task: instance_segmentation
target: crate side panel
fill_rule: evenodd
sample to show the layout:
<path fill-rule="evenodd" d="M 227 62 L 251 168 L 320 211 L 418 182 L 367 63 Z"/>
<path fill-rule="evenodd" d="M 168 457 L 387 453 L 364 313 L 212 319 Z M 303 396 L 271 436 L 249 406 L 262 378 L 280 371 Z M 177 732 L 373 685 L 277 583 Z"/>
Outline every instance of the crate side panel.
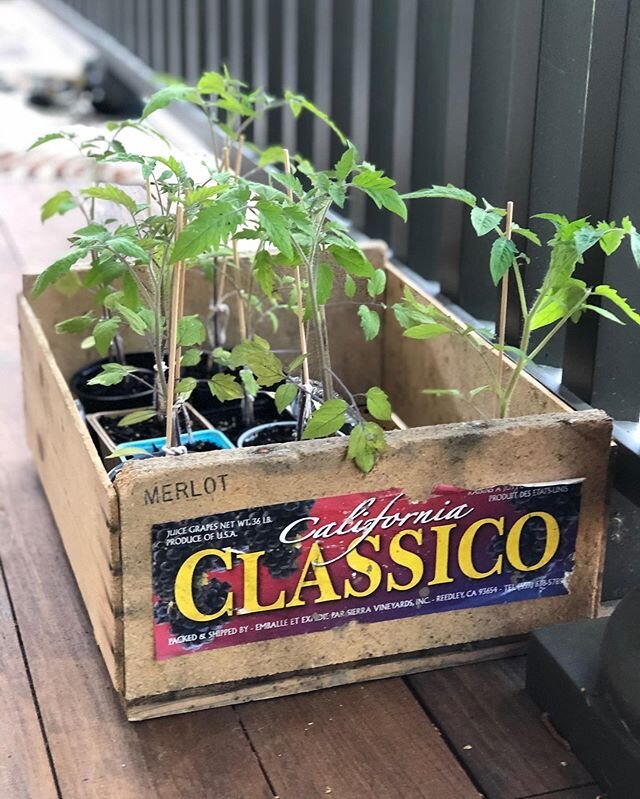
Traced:
<path fill-rule="evenodd" d="M 401 300 L 405 285 L 423 301 L 454 319 L 461 330 L 465 325 L 405 274 L 388 263 L 387 272 L 386 319 L 383 356 L 384 386 L 391 399 L 394 410 L 411 426 L 454 422 L 486 417 L 491 419 L 497 415 L 497 400 L 491 392 L 481 392 L 474 397 L 473 405 L 461 398 L 447 395 L 439 396 L 421 394 L 422 389 L 458 389 L 466 393 L 472 389 L 493 383 L 498 372 L 499 355 L 488 343 L 476 336 L 472 342 L 457 336 L 447 335 L 428 340 L 415 340 L 405 337 L 393 313 L 393 305 Z M 523 374 L 514 396 L 510 415 L 515 417 L 541 413 L 554 413 L 568 409 L 567 405 L 528 375 Z M 513 370 L 513 362 L 504 359 L 504 382 Z"/>
<path fill-rule="evenodd" d="M 88 432 L 75 406 L 68 388 L 56 364 L 41 327 L 28 302 L 20 297 L 19 314 L 27 437 L 37 469 L 92 624 L 95 636 L 114 684 L 120 686 L 121 650 L 121 572 L 119 558 L 119 517 L 116 492 L 107 477 Z"/>
<path fill-rule="evenodd" d="M 597 602 L 605 521 L 605 500 L 611 423 L 603 413 L 592 411 L 480 423 L 466 423 L 388 433 L 389 451 L 369 476 L 360 473 L 344 459 L 344 444 L 338 440 L 307 442 L 248 451 L 190 456 L 188 475 L 177 459 L 132 463 L 118 476 L 116 484 L 121 498 L 125 629 L 126 693 L 129 700 L 211 684 L 265 679 L 270 675 L 300 673 L 351 663 L 518 634 L 548 623 L 592 615 Z M 151 525 L 250 507 L 397 487 L 413 498 L 426 498 L 437 484 L 451 484 L 471 489 L 498 485 L 556 481 L 573 478 L 585 478 L 575 567 L 570 578 L 570 595 L 368 624 L 355 622 L 326 631 L 191 654 L 162 661 L 153 660 L 151 566 Z M 225 490 L 212 495 L 145 504 L 145 497 L 186 479 L 198 485 L 206 478 L 225 474 Z"/>

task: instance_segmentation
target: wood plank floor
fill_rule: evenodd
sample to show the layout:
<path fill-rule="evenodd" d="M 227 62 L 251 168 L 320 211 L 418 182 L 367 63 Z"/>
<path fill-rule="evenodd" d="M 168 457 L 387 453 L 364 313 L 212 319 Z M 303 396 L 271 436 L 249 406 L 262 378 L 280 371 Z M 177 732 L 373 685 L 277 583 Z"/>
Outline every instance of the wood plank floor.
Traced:
<path fill-rule="evenodd" d="M 60 253 L 74 221 L 65 217 L 58 224 L 39 227 L 38 206 L 59 184 L 0 182 L 0 386 L 0 556 L 5 580 L 0 583 L 1 698 L 4 710 L 0 718 L 0 796 L 7 799 L 172 799 L 182 796 L 222 799 L 309 799 L 330 795 L 335 799 L 471 799 L 482 796 L 492 799 L 596 799 L 600 792 L 580 763 L 550 732 L 523 691 L 523 659 L 509 659 L 291 697 L 133 724 L 126 722 L 103 665 L 24 439 L 15 300 L 22 270 L 37 271 Z"/>

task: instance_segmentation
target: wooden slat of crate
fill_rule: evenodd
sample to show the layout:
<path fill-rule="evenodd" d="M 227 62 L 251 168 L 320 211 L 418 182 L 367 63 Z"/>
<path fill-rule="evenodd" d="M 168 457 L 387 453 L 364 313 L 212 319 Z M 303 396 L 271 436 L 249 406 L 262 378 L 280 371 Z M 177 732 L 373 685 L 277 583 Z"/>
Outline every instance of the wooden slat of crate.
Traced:
<path fill-rule="evenodd" d="M 491 346 L 477 336 L 473 338 L 481 352 L 473 347 L 471 342 L 458 336 L 447 335 L 428 340 L 413 340 L 406 337 L 394 317 L 393 305 L 401 300 L 404 286 L 408 285 L 417 298 L 447 315 L 452 315 L 443 305 L 424 291 L 416 281 L 392 265 L 387 263 L 387 282 L 384 342 L 383 384 L 390 397 L 394 409 L 405 422 L 412 426 L 444 423 L 479 418 L 478 412 L 464 399 L 454 396 L 420 395 L 423 389 L 459 389 L 466 391 L 495 382 L 498 368 L 498 354 Z M 524 372 L 513 398 L 510 416 L 516 416 L 541 413 L 555 413 L 569 409 L 565 403 Z M 473 399 L 474 406 L 489 418 L 497 416 L 496 397 L 488 391 L 477 394 Z M 504 358 L 504 383 L 513 370 L 513 362 Z M 460 328 L 465 326 L 458 321 Z"/>
<path fill-rule="evenodd" d="M 74 404 L 68 388 L 53 358 L 47 341 L 32 309 L 24 298 L 19 300 L 19 322 L 21 327 L 24 403 L 29 444 L 79 586 L 84 598 L 97 641 L 114 684 L 121 685 L 122 656 L 121 625 L 121 579 L 117 498 L 87 430 Z"/>
<path fill-rule="evenodd" d="M 121 511 L 125 620 L 126 699 L 143 715 L 153 699 L 171 701 L 174 713 L 199 704 L 233 702 L 325 686 L 333 679 L 340 682 L 418 670 L 419 665 L 392 661 L 396 654 L 419 657 L 424 668 L 429 666 L 429 649 L 520 633 L 552 621 L 593 615 L 597 601 L 601 562 L 610 421 L 599 411 L 554 414 L 482 424 L 472 423 L 392 432 L 388 437 L 390 450 L 370 475 L 361 475 L 344 458 L 344 443 L 339 440 L 304 442 L 256 451 L 238 451 L 190 456 L 189 480 L 200 486 L 205 478 L 225 473 L 226 490 L 217 494 L 145 505 L 145 494 L 185 478 L 178 458 L 129 463 L 116 479 Z M 282 502 L 399 486 L 414 498 L 428 496 L 439 481 L 471 488 L 503 484 L 507 479 L 515 484 L 566 479 L 585 477 L 575 569 L 571 578 L 570 595 L 369 624 L 352 624 L 332 630 L 192 654 L 160 662 L 153 660 L 150 552 L 151 524 Z M 175 706 L 176 692 L 186 691 L 183 706 Z"/>
<path fill-rule="evenodd" d="M 456 669 L 414 675 L 407 680 L 431 717 L 443 732 L 459 758 L 491 799 L 513 799 L 549 793 L 592 782 L 592 778 L 569 749 L 544 725 L 539 711 L 524 692 L 524 661 L 518 657 L 498 662 L 468 665 Z"/>
<path fill-rule="evenodd" d="M 295 696 L 238 707 L 237 712 L 267 773 L 276 794 L 286 799 L 334 796 L 340 799 L 361 799 L 368 796 L 377 799 L 478 799 L 478 792 L 448 749 L 437 729 L 429 722 L 401 680 L 393 679 L 363 685 L 330 689 L 303 696 Z"/>

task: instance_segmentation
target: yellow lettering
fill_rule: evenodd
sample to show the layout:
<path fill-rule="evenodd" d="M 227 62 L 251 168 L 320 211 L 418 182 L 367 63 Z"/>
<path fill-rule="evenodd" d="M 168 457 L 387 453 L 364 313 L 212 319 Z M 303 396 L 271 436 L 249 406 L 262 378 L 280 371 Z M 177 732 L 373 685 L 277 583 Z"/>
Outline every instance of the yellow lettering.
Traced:
<path fill-rule="evenodd" d="M 183 616 L 197 622 L 210 622 L 224 615 L 231 615 L 233 610 L 233 594 L 229 590 L 224 606 L 214 614 L 204 614 L 196 607 L 193 596 L 193 575 L 198 564 L 204 557 L 213 556 L 220 558 L 227 569 L 232 569 L 232 552 L 213 549 L 204 549 L 193 554 L 186 559 L 180 568 L 176 577 L 175 588 L 175 597 L 177 608 Z"/>
<path fill-rule="evenodd" d="M 458 556 L 461 571 L 469 578 L 478 580 L 486 578 L 495 574 L 501 574 L 503 567 L 503 556 L 499 555 L 493 567 L 488 572 L 482 572 L 478 571 L 473 562 L 473 546 L 476 535 L 483 526 L 487 525 L 496 528 L 499 535 L 504 535 L 504 516 L 498 519 L 490 518 L 481 519 L 471 524 L 465 531 L 461 539 Z"/>
<path fill-rule="evenodd" d="M 265 553 L 261 551 L 238 554 L 239 559 L 243 561 L 244 565 L 244 586 L 243 607 L 246 612 L 260 612 L 285 608 L 285 591 L 282 590 L 275 601 L 269 605 L 261 605 L 258 596 L 258 572 L 259 560 Z"/>
<path fill-rule="evenodd" d="M 380 586 L 382 579 L 382 572 L 380 564 L 376 561 L 363 555 L 355 549 L 346 554 L 346 562 L 351 570 L 365 576 L 368 580 L 368 587 L 362 590 L 358 590 L 353 587 L 349 580 L 345 580 L 344 589 L 344 598 L 355 597 L 363 598 L 371 594 Z M 373 535 L 367 537 L 364 541 L 370 543 L 374 551 L 380 552 L 380 535 Z"/>
<path fill-rule="evenodd" d="M 314 542 L 309 551 L 307 559 L 301 573 L 299 581 L 293 596 L 286 607 L 304 606 L 305 602 L 300 597 L 302 589 L 309 587 L 317 587 L 320 593 L 319 598 L 315 600 L 315 604 L 338 600 L 341 598 L 336 592 L 331 581 L 328 569 L 325 563 L 322 551 L 318 542 Z M 307 580 L 307 575 L 311 569 L 313 573 L 313 577 Z"/>
<path fill-rule="evenodd" d="M 402 584 L 397 581 L 392 573 L 387 574 L 387 591 L 398 590 L 402 591 L 409 590 L 417 585 L 423 577 L 424 571 L 424 564 L 422 559 L 419 554 L 406 550 L 401 546 L 401 542 L 404 537 L 408 536 L 412 538 L 420 545 L 422 544 L 423 536 L 422 528 L 418 529 L 408 529 L 401 531 L 394 536 L 391 540 L 389 548 L 389 554 L 392 561 L 398 565 L 408 569 L 411 573 L 411 577 L 408 583 Z"/>
<path fill-rule="evenodd" d="M 432 580 L 428 582 L 428 586 L 450 583 L 455 581 L 448 575 L 450 540 L 450 535 L 456 524 L 434 526 L 430 528 L 436 535 L 435 553 L 434 576 Z"/>
<path fill-rule="evenodd" d="M 556 520 L 551 514 L 544 512 L 532 512 L 518 519 L 509 532 L 506 545 L 506 554 L 509 561 L 514 568 L 520 571 L 531 571 L 541 568 L 547 564 L 557 552 L 560 542 L 560 533 L 559 526 Z M 528 520 L 537 517 L 543 519 L 546 526 L 546 536 L 545 549 L 538 563 L 527 566 L 522 559 L 520 549 L 521 534 Z"/>

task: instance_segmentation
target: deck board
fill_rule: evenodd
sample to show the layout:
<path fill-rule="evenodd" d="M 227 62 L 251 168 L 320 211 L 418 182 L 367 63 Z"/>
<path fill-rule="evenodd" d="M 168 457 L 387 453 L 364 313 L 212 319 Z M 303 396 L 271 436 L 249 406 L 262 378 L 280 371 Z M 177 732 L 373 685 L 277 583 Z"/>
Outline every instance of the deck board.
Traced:
<path fill-rule="evenodd" d="M 543 723 L 539 712 L 524 690 L 524 658 L 512 658 L 496 662 L 481 663 L 417 675 L 409 678 L 409 682 L 428 712 L 444 733 L 457 755 L 492 799 L 516 799 L 558 791 L 592 782 L 591 777 L 574 755 Z"/>

